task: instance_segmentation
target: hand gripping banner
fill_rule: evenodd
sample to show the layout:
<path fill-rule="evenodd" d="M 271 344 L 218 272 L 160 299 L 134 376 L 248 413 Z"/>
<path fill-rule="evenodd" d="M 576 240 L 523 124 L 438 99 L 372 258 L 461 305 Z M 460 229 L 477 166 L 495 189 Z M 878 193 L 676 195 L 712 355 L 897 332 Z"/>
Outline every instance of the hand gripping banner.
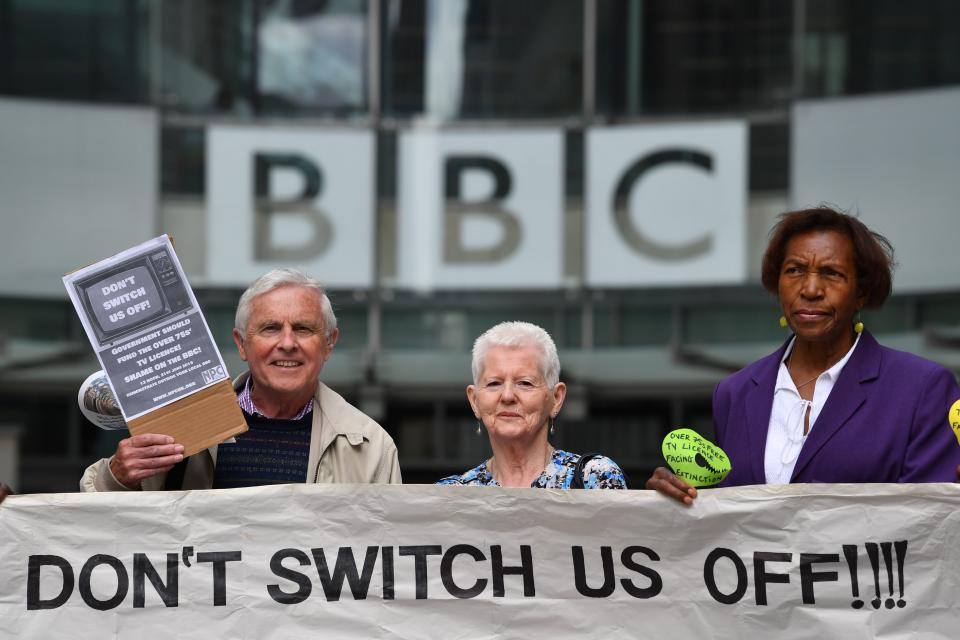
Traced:
<path fill-rule="evenodd" d="M 394 638 L 520 638 L 545 637 L 720 638 L 956 637 L 960 586 L 960 485 L 806 485 L 703 490 L 691 509 L 646 491 L 575 491 L 418 486 L 286 485 L 222 491 L 26 495 L 9 497 L 0 507 L 0 638 L 267 638 L 271 637 Z"/>

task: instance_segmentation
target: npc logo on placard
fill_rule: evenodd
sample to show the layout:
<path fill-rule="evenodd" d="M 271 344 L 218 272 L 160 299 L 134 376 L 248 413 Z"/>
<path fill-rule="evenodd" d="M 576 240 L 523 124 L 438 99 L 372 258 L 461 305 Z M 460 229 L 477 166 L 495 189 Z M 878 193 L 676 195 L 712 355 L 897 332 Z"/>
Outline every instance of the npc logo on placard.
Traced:
<path fill-rule="evenodd" d="M 226 374 L 222 366 L 216 366 L 201 372 L 205 384 L 209 384 L 219 380 L 225 378 Z"/>

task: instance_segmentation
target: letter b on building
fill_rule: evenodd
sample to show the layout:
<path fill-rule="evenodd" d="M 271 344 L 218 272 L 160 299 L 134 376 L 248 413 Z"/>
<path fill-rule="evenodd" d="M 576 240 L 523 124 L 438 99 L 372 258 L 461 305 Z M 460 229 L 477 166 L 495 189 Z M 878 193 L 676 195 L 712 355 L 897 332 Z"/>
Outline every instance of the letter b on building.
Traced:
<path fill-rule="evenodd" d="M 299 261 L 308 260 L 322 255 L 330 245 L 333 234 L 333 228 L 326 213 L 313 204 L 320 195 L 323 187 L 323 177 L 320 167 L 302 155 L 294 153 L 267 153 L 259 152 L 254 154 L 254 222 L 253 247 L 255 260 L 282 260 Z M 275 245 L 273 218 L 279 215 L 298 216 L 309 224 L 310 231 L 299 245 L 281 247 Z M 270 191 L 271 173 L 276 170 L 295 171 L 302 179 L 302 191 L 294 197 L 282 199 L 273 197 Z"/>

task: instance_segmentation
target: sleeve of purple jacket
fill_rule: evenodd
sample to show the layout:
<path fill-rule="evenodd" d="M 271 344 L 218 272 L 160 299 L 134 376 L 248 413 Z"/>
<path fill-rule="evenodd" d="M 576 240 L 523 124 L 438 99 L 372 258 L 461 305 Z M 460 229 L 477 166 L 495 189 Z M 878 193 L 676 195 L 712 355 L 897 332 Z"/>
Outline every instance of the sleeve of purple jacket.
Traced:
<path fill-rule="evenodd" d="M 960 464 L 960 445 L 950 425 L 948 413 L 953 403 L 960 398 L 960 389 L 953 374 L 945 368 L 938 366 L 928 372 L 911 426 L 911 435 L 898 482 L 957 482 L 957 468 Z"/>

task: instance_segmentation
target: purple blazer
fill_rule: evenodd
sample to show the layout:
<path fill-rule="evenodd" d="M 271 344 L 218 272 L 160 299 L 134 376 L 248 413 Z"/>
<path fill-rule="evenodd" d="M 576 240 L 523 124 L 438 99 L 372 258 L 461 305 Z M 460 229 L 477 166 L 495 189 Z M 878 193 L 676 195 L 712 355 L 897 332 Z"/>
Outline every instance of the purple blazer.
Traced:
<path fill-rule="evenodd" d="M 960 446 L 948 421 L 948 409 L 960 396 L 960 388 L 952 373 L 940 365 L 914 355 L 880 346 L 870 333 L 864 331 L 854 352 L 844 367 L 798 456 L 791 483 L 955 482 L 960 458 Z M 717 444 L 728 454 L 733 468 L 721 486 L 765 484 L 764 455 L 778 369 L 789 340 L 777 352 L 753 363 L 719 383 L 713 397 L 713 413 Z"/>

